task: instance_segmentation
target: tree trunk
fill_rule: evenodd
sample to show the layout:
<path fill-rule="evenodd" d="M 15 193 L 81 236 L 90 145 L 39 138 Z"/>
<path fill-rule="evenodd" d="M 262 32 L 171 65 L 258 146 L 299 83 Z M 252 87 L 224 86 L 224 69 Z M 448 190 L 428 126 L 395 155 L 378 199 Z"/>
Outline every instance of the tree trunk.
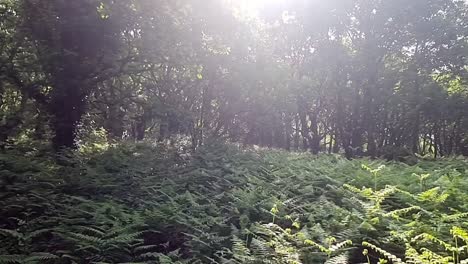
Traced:
<path fill-rule="evenodd" d="M 318 154 L 320 150 L 320 145 L 321 137 L 318 130 L 317 118 L 317 114 L 318 113 L 314 112 L 309 115 L 311 120 L 311 126 L 310 131 L 311 129 L 312 136 L 309 140 L 309 145 L 310 149 L 313 154 Z"/>
<path fill-rule="evenodd" d="M 307 108 L 306 104 L 301 97 L 300 99 L 299 97 L 298 104 L 298 112 L 301 125 L 301 133 L 303 140 L 303 148 L 304 150 L 308 150 L 311 143 L 311 141 L 307 119 Z"/>
<path fill-rule="evenodd" d="M 419 151 L 419 129 L 420 115 L 418 109 L 417 112 L 415 115 L 412 131 L 411 148 L 413 153 L 418 153 Z"/>
<path fill-rule="evenodd" d="M 336 127 L 335 130 L 335 131 L 333 139 L 334 139 L 333 142 L 333 146 L 332 151 L 333 153 L 337 153 L 339 152 L 339 148 L 340 144 L 339 139 L 340 138 L 339 131 Z"/>
<path fill-rule="evenodd" d="M 162 142 L 168 137 L 169 129 L 169 118 L 166 112 L 162 117 L 160 121 L 159 129 L 158 142 Z"/>
<path fill-rule="evenodd" d="M 351 141 L 350 143 L 351 147 L 345 150 L 347 156 L 352 155 L 350 156 L 361 155 L 362 151 L 362 135 L 363 131 L 362 131 L 360 122 L 359 122 L 361 115 L 360 116 L 361 106 L 360 108 L 361 102 L 361 96 L 357 87 L 355 87 L 355 96 L 354 94 L 355 99 L 353 108 L 353 112 L 351 118 L 352 119 L 351 124 Z"/>
<path fill-rule="evenodd" d="M 124 131 L 124 123 L 123 119 L 125 114 L 118 103 L 114 102 L 116 96 L 115 91 L 115 87 L 111 85 L 110 90 L 110 99 L 107 104 L 108 106 L 108 114 L 105 126 L 108 134 L 108 139 L 118 139 L 116 140 L 122 139 Z"/>
<path fill-rule="evenodd" d="M 299 149 L 299 118 L 298 114 L 295 114 L 294 117 L 295 126 L 294 137 L 294 148 L 297 152 Z"/>
<path fill-rule="evenodd" d="M 138 118 L 136 124 L 135 128 L 136 132 L 135 134 L 135 138 L 137 141 L 141 141 L 144 140 L 145 136 L 146 126 L 146 120 L 145 115 L 142 115 L 142 116 Z"/>
<path fill-rule="evenodd" d="M 289 151 L 291 150 L 291 130 L 292 122 L 291 117 L 289 113 L 285 113 L 284 116 L 284 122 L 285 144 L 285 149 Z"/>
<path fill-rule="evenodd" d="M 76 148 L 75 139 L 78 124 L 84 112 L 85 104 L 84 96 L 80 93 L 81 88 L 78 82 L 68 81 L 60 81 L 56 83 L 55 95 L 53 93 L 50 108 L 50 112 L 52 116 L 52 128 L 54 132 L 53 145 L 54 149 L 58 151 L 64 148 Z M 65 87 L 58 87 L 63 86 Z"/>
<path fill-rule="evenodd" d="M 46 130 L 46 125 L 48 121 L 45 111 L 38 109 L 37 112 L 37 116 L 35 122 L 33 137 L 36 140 L 42 140 L 45 138 Z"/>

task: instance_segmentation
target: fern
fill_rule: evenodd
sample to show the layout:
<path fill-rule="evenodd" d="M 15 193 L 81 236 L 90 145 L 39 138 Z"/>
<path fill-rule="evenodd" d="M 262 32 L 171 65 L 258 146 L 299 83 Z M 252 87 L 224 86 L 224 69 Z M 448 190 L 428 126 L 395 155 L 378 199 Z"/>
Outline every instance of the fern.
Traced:
<path fill-rule="evenodd" d="M 253 263 L 345 263 L 354 261 L 351 256 L 359 255 L 362 248 L 353 245 L 364 245 L 371 258 L 376 251 L 384 259 L 394 263 L 448 263 L 467 263 L 467 195 L 463 188 L 468 187 L 468 180 L 463 175 L 468 169 L 464 160 L 421 161 L 417 166 L 407 166 L 396 162 L 388 163 L 377 160 L 349 160 L 336 156 L 316 156 L 272 150 L 243 150 L 231 145 L 215 145 L 202 147 L 182 160 L 177 158 L 177 151 L 168 147 L 158 148 L 129 144 L 110 148 L 106 152 L 69 154 L 64 164 L 57 164 L 45 157 L 35 157 L 33 163 L 17 154 L 0 155 L 0 165 L 5 165 L 0 175 L 16 175 L 0 193 L 0 263 Z"/>
<path fill-rule="evenodd" d="M 364 246 L 370 248 L 375 251 L 382 255 L 389 260 L 393 261 L 391 262 L 397 264 L 401 263 L 402 264 L 404 263 L 401 259 L 394 255 L 381 248 L 374 245 L 370 243 L 364 241 L 362 244 Z"/>

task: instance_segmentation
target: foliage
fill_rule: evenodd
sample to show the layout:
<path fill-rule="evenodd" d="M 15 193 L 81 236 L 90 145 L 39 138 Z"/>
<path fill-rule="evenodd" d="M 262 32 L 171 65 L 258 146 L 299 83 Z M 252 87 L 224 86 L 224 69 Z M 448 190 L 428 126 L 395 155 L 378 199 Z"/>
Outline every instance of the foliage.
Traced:
<path fill-rule="evenodd" d="M 58 163 L 40 151 L 29 151 L 26 156 L 12 149 L 0 155 L 2 187 L 0 194 L 0 263 L 283 263 L 386 263 L 462 263 L 468 259 L 467 248 L 468 236 L 467 179 L 468 162 L 464 159 L 447 159 L 436 161 L 422 161 L 413 167 L 403 163 L 364 159 L 348 160 L 336 155 L 324 155 L 316 156 L 272 150 L 251 150 L 213 142 L 191 154 L 161 144 L 152 146 L 129 144 L 110 146 L 105 150 L 69 153 Z"/>
<path fill-rule="evenodd" d="M 363 263 L 468 263 L 468 186 L 467 173 L 468 139 L 468 3 L 463 0 L 290 0 L 286 1 L 222 0 L 0 0 L 0 263 Z"/>
<path fill-rule="evenodd" d="M 345 153 L 348 158 L 364 156 L 379 157 L 413 164 L 418 161 L 414 154 L 436 157 L 455 155 L 468 155 L 467 22 L 467 6 L 464 0 L 416 0 L 412 1 L 350 0 L 229 1 L 225 0 L 137 0 L 121 1 L 103 0 L 49 1 L 27 0 L 1 0 L 0 5 L 0 147 L 28 140 L 39 140 L 50 143 L 59 151 L 63 148 L 77 148 L 84 144 L 83 133 L 105 135 L 109 145 L 127 138 L 136 141 L 153 138 L 161 142 L 188 137 L 194 149 L 212 137 L 228 139 L 234 142 L 313 152 Z M 257 7 L 255 11 L 244 9 L 252 5 Z"/>

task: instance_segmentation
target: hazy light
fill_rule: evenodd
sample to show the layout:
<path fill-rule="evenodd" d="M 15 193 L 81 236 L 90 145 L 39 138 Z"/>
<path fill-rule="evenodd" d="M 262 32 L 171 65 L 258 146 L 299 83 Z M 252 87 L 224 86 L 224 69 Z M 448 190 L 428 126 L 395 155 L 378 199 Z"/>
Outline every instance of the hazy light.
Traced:
<path fill-rule="evenodd" d="M 237 11 L 240 16 L 249 17 L 258 17 L 260 11 L 264 9 L 273 8 L 279 5 L 283 4 L 288 0 L 226 0 L 227 4 L 233 7 L 233 9 L 237 10 Z"/>

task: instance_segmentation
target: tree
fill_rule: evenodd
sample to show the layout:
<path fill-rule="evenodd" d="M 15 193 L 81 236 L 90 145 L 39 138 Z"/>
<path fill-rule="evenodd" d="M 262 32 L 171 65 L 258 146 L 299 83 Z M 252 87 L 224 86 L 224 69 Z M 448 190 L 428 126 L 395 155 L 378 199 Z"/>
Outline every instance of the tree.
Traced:
<path fill-rule="evenodd" d="M 52 118 L 51 124 L 54 131 L 53 145 L 57 149 L 64 147 L 74 147 L 75 143 L 76 128 L 86 110 L 86 100 L 91 91 L 96 88 L 96 83 L 103 77 L 102 73 L 117 67 L 117 60 L 120 47 L 119 34 L 121 32 L 105 9 L 106 5 L 99 1 L 65 1 L 61 0 L 47 1 L 25 0 L 22 7 L 22 11 L 25 18 L 24 27 L 29 33 L 37 48 L 37 54 L 50 89 L 47 93 L 48 98 L 47 109 Z"/>

